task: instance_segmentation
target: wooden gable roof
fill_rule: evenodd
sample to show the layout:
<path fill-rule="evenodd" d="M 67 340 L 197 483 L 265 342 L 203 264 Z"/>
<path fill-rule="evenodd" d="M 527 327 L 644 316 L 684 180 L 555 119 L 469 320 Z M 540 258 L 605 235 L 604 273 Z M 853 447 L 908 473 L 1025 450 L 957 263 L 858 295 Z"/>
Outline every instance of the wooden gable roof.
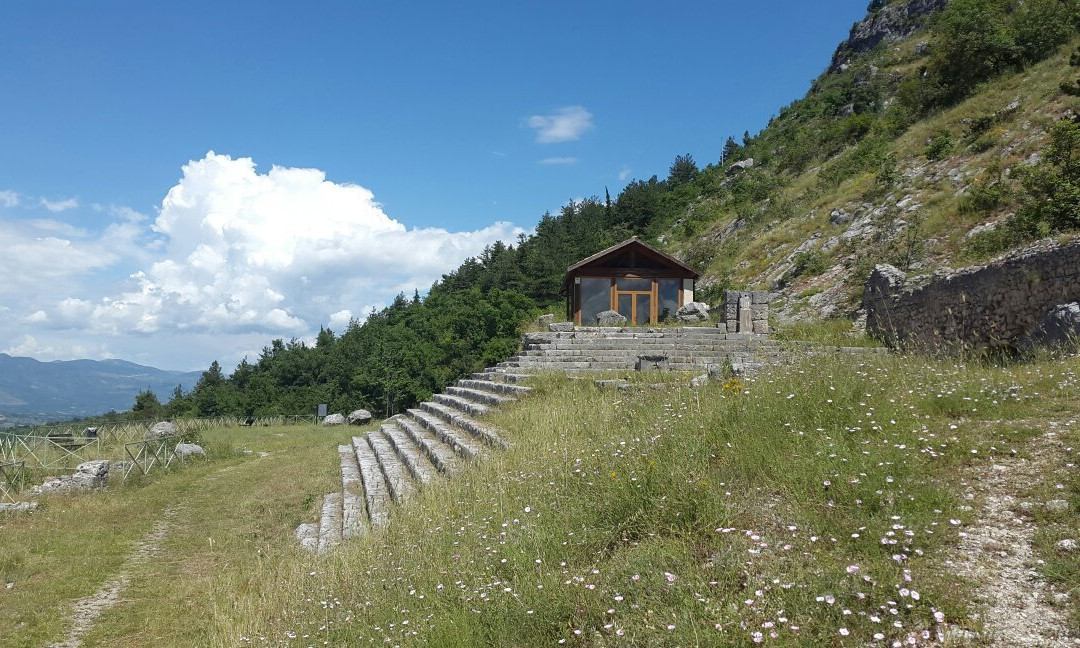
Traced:
<path fill-rule="evenodd" d="M 700 274 L 677 259 L 641 241 L 636 236 L 592 255 L 569 267 L 566 275 L 564 291 L 575 277 L 597 273 L 604 276 L 632 273 L 636 270 L 648 269 L 648 274 L 655 276 L 663 275 L 668 277 L 698 279 Z"/>
<path fill-rule="evenodd" d="M 567 271 L 568 275 L 581 274 L 577 271 L 589 266 L 599 265 L 608 258 L 630 250 L 641 252 L 675 271 L 680 275 L 684 274 L 696 279 L 701 275 L 677 259 L 643 242 L 636 236 L 596 253 L 569 267 Z"/>

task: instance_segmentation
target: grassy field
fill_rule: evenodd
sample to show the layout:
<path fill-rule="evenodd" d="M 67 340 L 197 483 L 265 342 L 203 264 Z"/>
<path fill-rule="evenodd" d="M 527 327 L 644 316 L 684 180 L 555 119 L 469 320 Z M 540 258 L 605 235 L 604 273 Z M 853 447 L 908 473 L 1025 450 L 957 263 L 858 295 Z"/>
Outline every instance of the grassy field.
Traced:
<path fill-rule="evenodd" d="M 942 621 L 979 631 L 971 617 L 972 588 L 942 567 L 974 514 L 963 500 L 963 485 L 996 458 L 1025 453 L 1029 440 L 1053 424 L 1068 447 L 1077 445 L 1080 359 L 1074 357 L 1001 367 L 886 356 L 814 359 L 814 363 L 691 391 L 682 375 L 639 375 L 632 391 L 602 390 L 589 381 L 550 376 L 539 381 L 536 394 L 493 415 L 514 446 L 423 493 L 395 512 L 389 527 L 323 557 L 301 553 L 290 535 L 297 523 L 314 519 L 318 498 L 338 482 L 335 445 L 350 431 L 303 428 L 227 430 L 206 435 L 216 452 L 208 462 L 103 493 L 50 499 L 36 515 L 0 519 L 0 579 L 15 586 L 0 592 L 0 633 L 8 645 L 38 645 L 65 637 L 67 608 L 118 570 L 130 548 L 172 507 L 177 512 L 160 554 L 135 571 L 121 604 L 102 614 L 85 645 L 498 645 L 862 645 L 902 640 L 938 629 Z M 1076 559 L 1056 553 L 1052 543 L 1075 532 L 1080 490 L 1074 466 L 1065 458 L 1024 496 L 1036 501 L 1062 492 L 1072 506 L 1067 515 L 1037 517 L 1044 575 L 1077 598 L 1080 574 Z"/>
<path fill-rule="evenodd" d="M 315 519 L 319 496 L 341 487 L 335 445 L 348 437 L 349 429 L 292 426 L 277 428 L 237 428 L 216 430 L 204 435 L 211 458 L 94 493 L 56 496 L 44 500 L 41 510 L 29 515 L 0 517 L 0 644 L 7 646 L 39 646 L 66 638 L 73 601 L 91 594 L 120 569 L 134 545 L 171 511 L 170 527 L 158 553 L 132 573 L 121 603 L 104 612 L 86 638 L 86 645 L 117 646 L 174 645 L 207 645 L 211 619 L 229 607 L 234 595 L 214 586 L 224 578 L 235 578 L 241 597 L 244 574 L 261 572 L 268 563 L 302 560 L 292 539 L 293 529 L 301 522 Z"/>

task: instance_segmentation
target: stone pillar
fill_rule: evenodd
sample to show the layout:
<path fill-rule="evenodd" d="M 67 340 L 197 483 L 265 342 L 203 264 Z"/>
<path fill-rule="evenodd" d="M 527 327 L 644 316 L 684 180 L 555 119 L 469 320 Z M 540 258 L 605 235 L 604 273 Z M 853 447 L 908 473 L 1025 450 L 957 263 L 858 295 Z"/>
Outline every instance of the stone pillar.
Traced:
<path fill-rule="evenodd" d="M 738 302 L 738 333 L 751 333 L 753 329 L 751 307 L 751 297 L 748 295 L 740 295 Z"/>

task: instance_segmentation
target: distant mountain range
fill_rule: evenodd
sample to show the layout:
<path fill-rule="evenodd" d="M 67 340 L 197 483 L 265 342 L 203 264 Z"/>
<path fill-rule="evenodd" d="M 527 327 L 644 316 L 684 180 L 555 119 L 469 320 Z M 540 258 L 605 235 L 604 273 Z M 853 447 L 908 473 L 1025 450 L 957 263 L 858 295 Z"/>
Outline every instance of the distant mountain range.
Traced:
<path fill-rule="evenodd" d="M 0 352 L 0 428 L 96 415 L 112 410 L 123 411 L 131 409 L 137 393 L 148 388 L 154 391 L 162 402 L 166 402 L 178 384 L 189 391 L 201 376 L 201 372 L 166 371 L 121 360 L 81 360 L 42 362 L 31 358 L 11 356 Z"/>

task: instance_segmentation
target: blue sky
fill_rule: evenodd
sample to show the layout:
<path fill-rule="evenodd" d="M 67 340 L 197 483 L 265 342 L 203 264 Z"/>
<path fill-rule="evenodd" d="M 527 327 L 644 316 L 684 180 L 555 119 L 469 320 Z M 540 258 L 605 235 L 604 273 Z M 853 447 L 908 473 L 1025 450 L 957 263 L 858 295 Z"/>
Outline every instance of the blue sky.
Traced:
<path fill-rule="evenodd" d="M 0 153 L 0 247 L 18 251 L 0 264 L 8 279 L 0 291 L 0 351 L 46 359 L 113 356 L 176 369 L 205 368 L 215 357 L 228 367 L 276 337 L 307 337 L 328 321 L 336 328 L 414 286 L 421 289 L 496 238 L 511 238 L 569 199 L 619 192 L 629 179 L 663 176 L 675 155 L 688 152 L 702 165 L 716 160 L 725 136 L 759 131 L 779 108 L 803 94 L 866 7 L 866 0 L 837 0 L 824 3 L 795 2 L 297 3 L 0 2 L 0 122 L 6 126 Z"/>

